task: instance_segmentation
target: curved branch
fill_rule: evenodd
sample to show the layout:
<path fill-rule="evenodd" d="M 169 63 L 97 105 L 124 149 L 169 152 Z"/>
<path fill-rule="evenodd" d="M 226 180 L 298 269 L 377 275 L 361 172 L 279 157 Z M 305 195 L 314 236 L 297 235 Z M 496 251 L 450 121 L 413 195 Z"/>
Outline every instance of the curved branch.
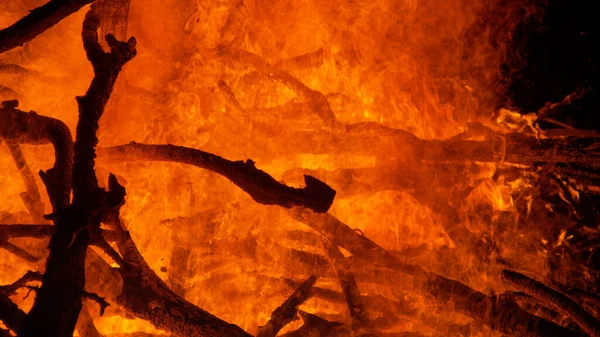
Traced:
<path fill-rule="evenodd" d="M 53 26 L 71 14 L 76 12 L 84 6 L 93 2 L 95 0 L 50 0 L 45 4 L 30 11 L 30 13 L 10 26 L 0 30 L 0 54 L 16 47 L 21 46 Z"/>
<path fill-rule="evenodd" d="M 231 161 L 210 153 L 175 145 L 155 145 L 133 143 L 107 148 L 98 149 L 99 156 L 112 160 L 125 161 L 140 160 L 177 162 L 196 166 L 210 170 L 227 178 L 251 196 L 256 202 L 267 205 L 279 205 L 285 207 L 303 206 L 320 213 L 326 212 L 333 202 L 336 192 L 325 183 L 309 175 L 304 175 L 306 187 L 300 189 L 287 186 L 277 181 L 267 173 L 256 168 L 252 160 L 240 161 Z"/>
<path fill-rule="evenodd" d="M 32 111 L 27 113 L 17 109 L 18 101 L 3 101 L 0 110 L 0 138 L 14 143 L 45 144 L 51 143 L 54 147 L 55 155 L 55 163 L 53 168 L 41 174 L 42 178 L 48 189 L 49 196 L 55 211 L 64 208 L 68 203 L 70 198 L 71 184 L 73 165 L 73 140 L 69 129 L 62 121 L 52 118 L 39 115 Z"/>
<path fill-rule="evenodd" d="M 571 318 L 575 322 L 587 333 L 592 337 L 600 337 L 600 322 L 582 308 L 575 302 L 566 296 L 548 287 L 540 282 L 514 271 L 504 270 L 502 273 L 502 279 L 509 284 L 534 298 L 543 304 L 556 310 L 562 314 Z"/>

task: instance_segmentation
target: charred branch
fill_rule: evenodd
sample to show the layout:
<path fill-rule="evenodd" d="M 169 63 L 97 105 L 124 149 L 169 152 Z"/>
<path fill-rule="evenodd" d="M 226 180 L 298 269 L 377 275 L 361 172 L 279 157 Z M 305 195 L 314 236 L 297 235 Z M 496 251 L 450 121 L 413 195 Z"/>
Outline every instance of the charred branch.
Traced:
<path fill-rule="evenodd" d="M 81 311 L 78 319 L 77 328 L 78 333 L 83 337 L 104 337 L 97 329 L 94 324 L 92 316 L 91 316 L 87 307 L 84 307 Z"/>
<path fill-rule="evenodd" d="M 7 294 L 5 294 L 0 290 L 0 321 L 2 321 L 6 327 L 15 332 L 18 333 L 21 326 L 26 318 L 27 314 L 20 309 L 15 303 L 11 301 Z"/>
<path fill-rule="evenodd" d="M 36 281 L 41 282 L 42 278 L 42 274 L 38 272 L 28 271 L 24 275 L 14 282 L 12 284 L 4 286 L 0 286 L 0 290 L 6 294 L 11 295 L 15 294 L 18 289 L 26 286 L 30 282 Z"/>
<path fill-rule="evenodd" d="M 16 99 L 20 97 L 19 93 L 17 92 L 13 89 L 9 87 L 0 85 L 0 97 L 10 98 L 12 99 Z"/>
<path fill-rule="evenodd" d="M 128 232 L 124 230 L 118 219 L 111 222 L 120 237 L 116 244 L 126 263 L 124 267 L 118 268 L 117 271 L 123 279 L 123 285 L 121 293 L 116 297 L 117 303 L 125 308 L 129 314 L 151 322 L 157 327 L 171 332 L 179 336 L 189 337 L 210 336 L 238 336 L 251 337 L 245 331 L 235 325 L 223 321 L 202 309 L 195 306 L 173 292 L 167 286 L 149 266 L 144 259 Z"/>
<path fill-rule="evenodd" d="M 27 314 L 20 309 L 15 303 L 10 300 L 9 296 L 26 283 L 30 281 L 30 278 L 34 278 L 34 272 L 29 272 L 11 285 L 0 286 L 0 321 L 13 332 L 18 333 L 20 328 L 25 321 Z"/>
<path fill-rule="evenodd" d="M 524 292 L 546 306 L 556 310 L 562 314 L 571 318 L 587 333 L 592 337 L 596 337 L 600 336 L 600 322 L 571 299 L 555 290 L 551 289 L 540 282 L 526 276 L 517 272 L 505 270 L 502 273 L 502 279 L 512 286 Z"/>
<path fill-rule="evenodd" d="M 588 308 L 597 314 L 600 313 L 600 298 L 597 296 L 587 291 L 555 282 L 552 282 L 553 286 L 560 290 L 562 292 L 579 303 Z"/>
<path fill-rule="evenodd" d="M 278 69 L 287 63 L 283 62 L 273 66 L 259 56 L 250 52 L 235 48 L 229 48 L 225 46 L 221 46 L 219 50 L 220 56 L 228 56 L 236 61 L 248 64 L 252 66 L 257 70 L 272 80 L 280 82 L 296 92 L 301 97 L 306 101 L 308 108 L 322 120 L 328 126 L 334 126 L 337 122 L 336 117 L 326 97 L 320 92 L 310 88 L 288 72 Z M 318 60 L 314 63 L 318 63 L 319 57 L 322 63 L 322 49 L 320 54 L 317 50 L 314 55 L 307 55 L 306 60 L 313 58 Z"/>
<path fill-rule="evenodd" d="M 31 216 L 34 221 L 42 221 L 44 213 L 44 206 L 41 200 L 41 197 L 35 179 L 20 147 L 18 144 L 6 143 L 11 153 L 24 182 L 26 188 L 25 192 L 21 193 L 21 197 Z"/>
<path fill-rule="evenodd" d="M 278 69 L 298 69 L 315 68 L 321 66 L 323 63 L 323 48 L 319 48 L 318 50 L 311 52 L 306 53 L 295 57 L 283 59 L 277 61 L 273 64 L 273 68 Z"/>
<path fill-rule="evenodd" d="M 233 106 L 233 108 L 239 111 L 242 111 L 243 109 L 240 104 L 232 90 L 227 83 L 223 80 L 219 80 L 218 83 L 218 87 L 229 103 L 229 104 Z"/>
<path fill-rule="evenodd" d="M 93 2 L 95 0 L 50 0 L 45 4 L 32 10 L 29 14 L 10 26 L 0 30 L 0 54 L 16 47 L 21 46 L 53 26 L 66 17 L 76 12 L 84 6 Z"/>
<path fill-rule="evenodd" d="M 352 321 L 353 329 L 356 329 L 367 324 L 369 321 L 365 308 L 355 277 L 348 269 L 349 269 L 345 264 L 344 257 L 337 246 L 333 245 L 328 242 L 325 242 L 325 247 L 327 250 L 330 263 L 335 271 L 347 305 Z"/>
<path fill-rule="evenodd" d="M 75 202 L 81 194 L 93 193 L 98 187 L 94 169 L 96 153 L 98 124 L 114 87 L 117 78 L 123 66 L 136 56 L 136 40 L 132 37 L 126 42 L 119 41 L 111 34 L 106 35 L 106 40 L 110 48 L 110 52 L 104 52 L 99 42 L 98 35 L 100 20 L 97 9 L 92 9 L 85 17 L 82 33 L 83 42 L 87 57 L 94 70 L 94 78 L 85 95 L 77 97 L 79 109 L 79 121 L 77 125 L 77 135 L 75 145 L 74 177 L 73 184 Z"/>
<path fill-rule="evenodd" d="M 0 224 L 0 241 L 3 240 L 13 238 L 33 238 L 42 239 L 51 237 L 57 227 L 52 225 L 38 224 Z M 109 242 L 116 241 L 116 235 L 113 231 L 103 229 L 99 230 L 103 238 Z"/>
<path fill-rule="evenodd" d="M 318 278 L 312 275 L 299 286 L 282 305 L 273 311 L 271 318 L 266 325 L 259 328 L 258 337 L 275 337 L 281 329 L 292 321 L 297 319 L 298 307 L 310 298 L 311 294 L 310 290 Z"/>
<path fill-rule="evenodd" d="M 111 93 L 117 77 L 123 66 L 136 55 L 134 37 L 127 42 L 117 41 L 111 34 L 106 37 L 111 50 L 105 53 L 99 43 L 97 32 L 99 24 L 98 14 L 93 5 L 83 23 L 82 38 L 87 57 L 94 70 L 94 77 L 85 95 L 77 98 L 79 109 L 79 117 L 74 148 L 73 175 L 73 184 L 74 200 L 66 209 L 54 209 L 56 230 L 50 241 L 50 252 L 42 282 L 33 306 L 20 332 L 20 336 L 27 337 L 46 335 L 56 337 L 68 337 L 72 336 L 82 305 L 85 281 L 85 260 L 87 248 L 90 243 L 90 230 L 99 229 L 100 223 L 108 213 L 113 212 L 124 203 L 125 189 L 120 186 L 112 174 L 109 178 L 109 192 L 98 188 L 95 171 L 95 148 L 98 141 L 97 137 L 98 123 Z"/>
<path fill-rule="evenodd" d="M 99 149 L 99 155 L 108 159 L 121 161 L 140 160 L 178 162 L 196 166 L 210 170 L 227 178 L 251 196 L 256 202 L 267 205 L 279 205 L 285 207 L 303 206 L 320 213 L 326 212 L 332 204 L 336 192 L 323 182 L 309 175 L 304 176 L 306 187 L 300 189 L 287 186 L 278 182 L 265 172 L 256 168 L 252 160 L 234 162 L 210 153 L 184 147 L 172 145 L 151 145 L 135 143 Z"/>
<path fill-rule="evenodd" d="M 105 310 L 110 304 L 102 297 L 97 294 L 84 291 L 83 292 L 83 298 L 88 299 L 95 302 L 99 305 L 100 309 L 100 316 L 104 315 Z"/>
<path fill-rule="evenodd" d="M 342 323 L 334 322 L 329 321 L 316 315 L 299 310 L 298 313 L 302 318 L 304 323 L 299 329 L 293 331 L 282 335 L 286 337 L 295 337 L 312 336 L 316 337 L 339 336 L 349 336 L 350 332 L 344 327 Z"/>
<path fill-rule="evenodd" d="M 39 261 L 39 258 L 31 254 L 25 250 L 14 244 L 7 241 L 3 241 L 1 242 L 0 243 L 0 248 L 4 249 L 13 254 L 31 263 L 35 263 Z"/>
<path fill-rule="evenodd" d="M 45 172 L 40 172 L 42 179 L 46 185 L 54 211 L 59 210 L 65 207 L 70 200 L 71 184 L 73 165 L 73 140 L 69 129 L 64 123 L 56 119 L 39 115 L 31 110 L 28 114 L 15 108 L 19 105 L 17 101 L 4 101 L 0 110 L 0 138 L 12 143 L 23 143 L 40 145 L 50 143 L 54 146 L 55 158 L 55 163 L 53 167 Z"/>
<path fill-rule="evenodd" d="M 16 64 L 0 64 L 0 74 L 17 75 L 21 76 L 30 74 L 33 72 L 32 71 L 26 68 Z"/>

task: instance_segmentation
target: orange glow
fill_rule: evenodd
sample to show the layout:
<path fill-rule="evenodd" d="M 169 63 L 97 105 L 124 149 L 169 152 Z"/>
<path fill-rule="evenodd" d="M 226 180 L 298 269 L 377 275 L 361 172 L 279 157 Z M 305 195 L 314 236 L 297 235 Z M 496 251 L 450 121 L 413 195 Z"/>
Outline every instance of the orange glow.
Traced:
<path fill-rule="evenodd" d="M 435 0 L 321 1 L 315 0 L 135 1 L 131 1 L 128 35 L 138 38 L 138 56 L 123 70 L 99 129 L 100 147 L 135 142 L 158 144 L 168 143 L 200 149 L 234 160 L 253 159 L 259 168 L 290 185 L 299 185 L 301 173 L 318 171 L 339 192 L 329 212 L 385 248 L 406 255 L 424 268 L 451 277 L 490 294 L 504 291 L 497 269 L 483 262 L 472 249 L 447 233 L 441 218 L 408 189 L 396 187 L 404 173 L 403 148 L 386 137 L 355 149 L 352 137 L 380 137 L 378 129 L 347 133 L 345 125 L 367 122 L 409 132 L 422 139 L 446 139 L 467 130 L 475 121 L 498 130 L 537 133 L 532 117 L 511 112 L 504 96 L 506 79 L 501 67 L 508 59 L 512 30 L 529 16 L 539 15 L 541 10 L 526 0 Z M 284 207 L 259 205 L 228 180 L 209 172 L 179 164 L 148 162 L 111 163 L 98 161 L 96 171 L 102 184 L 111 171 L 128 190 L 122 215 L 145 259 L 163 280 L 199 307 L 254 334 L 292 291 L 279 278 L 305 279 L 311 266 L 297 259 L 296 251 L 322 254 L 322 248 L 291 238 L 293 231 L 314 232 L 291 218 Z M 0 85 L 14 89 L 18 98 L 0 90 L 0 99 L 19 98 L 20 108 L 61 119 L 74 131 L 77 115 L 75 96 L 84 94 L 93 75 L 79 38 L 86 7 L 22 47 L 0 55 L 0 63 L 18 64 L 30 71 L 24 75 L 0 73 Z M 493 240 L 505 260 L 522 256 L 529 271 L 544 276 L 548 271 L 544 253 L 522 243 L 542 239 L 537 231 L 519 227 L 519 219 L 528 215 L 517 213 L 514 197 L 535 198 L 527 181 L 494 176 L 504 164 L 471 162 L 455 186 L 430 186 L 448 196 L 446 203 L 455 211 L 458 221 L 478 238 Z M 470 319 L 435 304 L 405 279 L 396 288 L 356 274 L 362 293 L 411 302 L 421 316 L 413 320 L 403 319 L 382 330 L 386 332 L 409 331 L 444 334 L 444 324 L 467 324 Z M 0 146 L 0 189 L 5 197 L 0 205 L 0 223 L 30 223 L 27 211 L 18 195 L 25 188 L 6 146 Z M 162 333 L 146 321 L 129 319 L 116 304 L 108 308 L 104 317 L 98 317 L 97 305 L 87 305 L 99 330 L 104 334 L 137 332 Z M 45 263 L 29 264 L 0 249 L 0 284 L 10 283 L 27 270 L 41 270 Z M 301 309 L 330 319 L 348 318 L 345 306 L 312 298 Z M 53 166 L 51 146 L 22 146 L 33 172 Z M 13 1 L 0 0 L 0 28 L 8 25 L 27 13 Z M 20 245 L 44 257 L 46 241 L 22 239 Z M 316 286 L 339 291 L 336 279 L 320 278 Z M 490 329 L 470 330 L 470 336 L 496 336 Z M 17 301 L 26 308 L 31 305 L 31 298 Z M 335 115 L 335 121 L 326 120 L 330 111 Z M 453 198 L 471 187 L 466 196 Z M 439 318 L 435 325 L 426 315 Z M 45 195 L 46 212 L 51 212 Z"/>

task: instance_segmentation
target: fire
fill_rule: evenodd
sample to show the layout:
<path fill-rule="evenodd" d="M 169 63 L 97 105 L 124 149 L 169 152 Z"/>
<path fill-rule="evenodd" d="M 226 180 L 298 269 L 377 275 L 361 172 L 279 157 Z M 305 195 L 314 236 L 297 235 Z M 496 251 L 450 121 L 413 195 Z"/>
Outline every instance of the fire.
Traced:
<path fill-rule="evenodd" d="M 519 267 L 538 276 L 548 275 L 547 256 L 527 240 L 540 241 L 540 230 L 524 226 L 539 193 L 526 176 L 510 177 L 509 163 L 472 161 L 458 169 L 452 158 L 414 164 L 415 150 L 395 141 L 399 131 L 422 140 L 450 139 L 479 124 L 502 133 L 517 132 L 544 137 L 533 116 L 510 111 L 505 92 L 511 70 L 516 70 L 522 61 L 511 48 L 516 27 L 542 14 L 542 7 L 530 0 L 488 1 L 381 0 L 187 1 L 165 0 L 152 2 L 132 1 L 127 18 L 127 36 L 136 36 L 139 55 L 123 69 L 100 124 L 99 137 L 102 148 L 126 143 L 175 144 L 210 152 L 232 160 L 251 158 L 259 168 L 290 185 L 303 186 L 302 174 L 311 174 L 338 190 L 329 213 L 382 247 L 426 269 L 460 281 L 482 292 L 497 294 L 507 289 L 498 276 L 498 260 L 518 261 Z M 255 335 L 294 289 L 281 280 L 301 282 L 316 271 L 329 276 L 317 280 L 318 288 L 339 291 L 317 233 L 290 216 L 286 208 L 260 205 L 236 186 L 213 173 L 182 164 L 147 162 L 114 163 L 99 157 L 96 171 L 100 182 L 106 182 L 111 171 L 128 190 L 121 216 L 149 266 L 176 292 L 202 309 Z M 80 43 L 81 24 L 87 11 L 85 7 L 22 47 L 0 55 L 0 64 L 16 64 L 23 70 L 0 72 L 0 99 L 18 98 L 22 108 L 60 119 L 75 131 L 77 106 L 74 97 L 84 93 L 93 74 Z M 396 321 L 381 325 L 381 332 L 410 331 L 449 336 L 459 327 L 461 336 L 494 336 L 493 330 L 469 325 L 471 320 L 449 308 L 443 308 L 417 290 L 422 286 L 408 278 L 389 280 L 390 270 L 366 268 L 354 271 L 362 294 L 412 305 L 408 317 L 399 312 Z M 25 188 L 7 148 L 0 148 L 0 189 L 6 196 L 0 206 L 1 223 L 31 223 L 28 212 L 18 196 Z M 92 303 L 87 306 L 99 331 L 105 335 L 136 332 L 163 333 L 142 319 L 132 319 L 112 303 L 101 318 Z M 43 270 L 43 261 L 28 264 L 6 251 L 0 249 L 0 284 L 11 283 L 27 270 Z M 345 304 L 312 298 L 301 309 L 333 321 L 348 321 Z M 33 172 L 53 166 L 51 146 L 22 146 Z M 0 27 L 8 26 L 39 1 L 27 1 L 27 8 L 14 5 L 14 1 L 0 1 Z M 21 247 L 45 256 L 40 240 L 20 239 Z M 21 292 L 11 298 L 28 310 L 33 301 Z M 114 302 L 115 289 L 105 289 L 108 303 Z M 472 238 L 453 232 L 456 228 L 466 228 Z M 557 244 L 567 245 L 568 239 L 563 231 Z M 301 327 L 299 320 L 281 332 Z M 45 213 L 52 212 L 44 192 Z M 455 180 L 438 176 L 447 170 Z M 111 258 L 94 249 L 113 266 Z"/>

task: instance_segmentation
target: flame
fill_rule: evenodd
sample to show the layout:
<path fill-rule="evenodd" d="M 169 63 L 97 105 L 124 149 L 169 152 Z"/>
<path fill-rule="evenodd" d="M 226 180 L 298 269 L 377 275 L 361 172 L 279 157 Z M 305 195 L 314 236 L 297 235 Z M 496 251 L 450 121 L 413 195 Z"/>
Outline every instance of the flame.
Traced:
<path fill-rule="evenodd" d="M 361 181 L 356 170 L 363 169 L 378 173 L 386 183 L 398 178 L 403 172 L 383 172 L 384 158 L 402 155 L 393 144 L 373 142 L 368 155 L 347 145 L 352 135 L 342 135 L 336 143 L 332 135 L 340 135 L 340 125 L 369 122 L 410 132 L 421 139 L 446 139 L 467 130 L 469 123 L 498 124 L 510 131 L 538 133 L 534 115 L 522 115 L 503 107 L 508 75 L 501 66 L 518 67 L 519 58 L 511 54 L 512 33 L 519 24 L 542 13 L 540 8 L 528 0 L 490 1 L 381 0 L 187 1 L 132 1 L 128 34 L 138 38 L 138 56 L 124 69 L 101 123 L 99 144 L 107 146 L 130 142 L 171 143 L 205 150 L 232 159 L 252 158 L 261 169 L 290 184 L 297 183 L 292 170 L 349 172 L 330 213 L 389 250 L 413 256 L 424 268 L 449 275 L 483 291 L 496 292 L 504 289 L 493 271 L 482 272 L 482 262 L 450 237 L 432 210 L 406 191 L 373 188 L 371 180 Z M 310 265 L 309 257 L 322 251 L 290 235 L 315 234 L 277 207 L 259 205 L 228 181 L 211 173 L 177 164 L 136 162 L 121 164 L 99 162 L 97 171 L 101 182 L 113 171 L 128 190 L 122 215 L 136 243 L 156 273 L 187 300 L 254 334 L 292 290 L 281 285 L 279 278 L 301 279 Z M 18 64 L 27 72 L 20 76 L 0 73 L 0 84 L 17 92 L 21 107 L 61 119 L 74 131 L 78 111 L 74 97 L 85 92 L 92 76 L 79 37 L 85 9 L 69 17 L 23 47 L 0 56 L 0 63 Z M 544 256 L 533 250 L 522 253 L 518 245 L 539 233 L 521 228 L 524 238 L 510 241 L 518 226 L 515 195 L 532 187 L 524 180 L 494 179 L 499 164 L 476 163 L 476 172 L 462 183 L 472 189 L 460 203 L 451 205 L 459 210 L 460 223 L 478 236 L 502 243 L 506 258 L 521 254 L 536 272 L 545 273 Z M 17 195 L 25 189 L 7 149 L 0 147 L 0 189 L 7 197 L 0 206 L 0 216 L 5 223 L 28 222 L 26 210 Z M 413 302 L 422 315 L 432 311 L 441 318 L 437 328 L 447 323 L 466 324 L 469 320 L 449 310 L 434 308 L 425 296 L 411 294 L 411 288 L 393 294 L 379 282 L 358 277 L 363 292 Z M 103 334 L 136 332 L 161 333 L 145 321 L 128 319 L 120 310 L 110 307 L 104 317 L 98 318 L 94 307 L 89 308 Z M 36 266 L 26 265 L 13 255 L 0 250 L 0 284 L 10 283 L 29 269 L 43 269 L 43 261 Z M 50 147 L 23 146 L 32 171 L 52 166 Z M 339 318 L 345 307 L 313 299 L 303 306 L 303 310 Z M 0 28 L 27 13 L 12 1 L 0 1 Z M 388 330 L 431 332 L 431 322 L 400 322 Z M 505 234 L 480 214 L 488 214 L 497 221 L 507 218 Z M 24 240 L 20 243 L 44 256 L 40 242 Z M 332 280 L 320 280 L 317 286 L 337 290 Z M 473 336 L 492 336 L 491 330 L 468 332 Z M 457 191 L 448 186 L 431 186 L 451 194 Z M 325 122 L 329 109 L 335 117 L 335 123 Z M 369 188 L 351 193 L 361 183 Z M 26 308 L 30 299 L 18 302 Z"/>

